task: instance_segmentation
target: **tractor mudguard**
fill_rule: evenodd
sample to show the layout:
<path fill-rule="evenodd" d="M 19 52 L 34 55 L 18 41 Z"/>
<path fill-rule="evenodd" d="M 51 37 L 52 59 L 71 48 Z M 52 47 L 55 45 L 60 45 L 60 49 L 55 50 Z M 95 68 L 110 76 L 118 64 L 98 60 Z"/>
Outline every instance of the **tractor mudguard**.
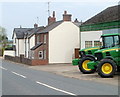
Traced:
<path fill-rule="evenodd" d="M 72 65 L 77 66 L 75 65 L 79 65 L 80 59 L 73 59 L 72 61 Z"/>
<path fill-rule="evenodd" d="M 84 57 L 89 57 L 94 59 L 95 62 L 95 56 L 93 55 L 87 55 Z"/>
<path fill-rule="evenodd" d="M 98 63 L 97 61 L 92 61 L 88 63 L 87 64 L 88 68 L 91 69 L 95 69 L 97 67 Z"/>

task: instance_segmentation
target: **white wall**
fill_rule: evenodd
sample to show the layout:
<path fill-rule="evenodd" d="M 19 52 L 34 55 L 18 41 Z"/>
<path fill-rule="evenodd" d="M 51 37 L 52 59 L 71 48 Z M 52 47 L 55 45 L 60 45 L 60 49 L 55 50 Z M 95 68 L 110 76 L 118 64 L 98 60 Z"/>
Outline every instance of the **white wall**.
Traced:
<path fill-rule="evenodd" d="M 24 57 L 28 57 L 28 39 L 26 39 L 28 38 L 24 39 Z"/>
<path fill-rule="evenodd" d="M 24 49 L 24 39 L 17 39 L 16 37 L 16 33 L 12 33 L 14 34 L 13 39 L 13 45 L 17 46 L 16 47 L 16 52 L 15 56 L 20 56 L 20 54 L 25 54 Z M 15 41 L 16 38 L 16 43 Z"/>
<path fill-rule="evenodd" d="M 31 52 L 30 49 L 35 46 L 35 35 L 33 35 L 32 37 L 31 36 L 29 40 L 27 39 L 27 56 L 29 58 L 31 57 Z M 29 41 L 29 42 L 28 41 Z M 28 53 L 29 52 L 29 53 Z"/>
<path fill-rule="evenodd" d="M 20 56 L 18 54 L 18 39 L 16 39 L 16 46 L 15 44 L 16 48 L 16 56 Z"/>
<path fill-rule="evenodd" d="M 19 39 L 19 56 L 21 54 L 25 54 L 24 51 L 24 39 Z"/>
<path fill-rule="evenodd" d="M 74 53 L 74 49 L 77 48 L 79 48 L 79 27 L 78 27 L 71 22 L 64 22 L 58 26 L 51 31 L 49 33 L 49 63 L 71 63 L 72 61 L 72 57 Z"/>
<path fill-rule="evenodd" d="M 15 41 L 16 37 L 16 33 L 13 33 L 13 45 L 16 45 Z"/>
<path fill-rule="evenodd" d="M 18 56 L 17 51 L 18 51 L 17 47 L 18 43 L 17 45 L 16 33 L 14 31 L 13 33 L 13 46 L 14 44 L 16 48 L 15 55 L 16 56 Z M 16 43 L 15 41 L 16 38 Z"/>
<path fill-rule="evenodd" d="M 3 55 L 3 59 L 5 55 L 14 56 L 15 56 L 15 51 L 11 50 L 5 50 Z"/>
<path fill-rule="evenodd" d="M 102 35 L 102 31 L 87 31 L 85 32 L 81 32 L 81 49 L 85 48 L 85 41 L 92 41 L 93 47 L 94 45 L 94 41 L 97 40 L 95 41 L 99 40 L 101 35 Z"/>
<path fill-rule="evenodd" d="M 24 39 L 16 39 L 16 56 L 20 56 L 20 54 L 25 54 L 24 51 Z"/>
<path fill-rule="evenodd" d="M 34 45 L 35 47 L 35 35 L 33 35 L 30 39 L 30 50 Z"/>

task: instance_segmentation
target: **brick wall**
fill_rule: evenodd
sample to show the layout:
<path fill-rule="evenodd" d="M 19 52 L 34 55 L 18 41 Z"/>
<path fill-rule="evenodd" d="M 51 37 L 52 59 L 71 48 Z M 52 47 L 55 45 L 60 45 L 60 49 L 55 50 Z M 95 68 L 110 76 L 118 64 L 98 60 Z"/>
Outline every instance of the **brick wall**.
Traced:
<path fill-rule="evenodd" d="M 31 63 L 33 66 L 38 65 L 47 65 L 48 64 L 48 60 L 42 60 L 38 59 L 34 59 L 30 61 L 33 63 Z"/>
<path fill-rule="evenodd" d="M 39 41 L 43 43 L 44 43 L 44 35 L 46 35 L 46 44 L 44 44 L 34 50 L 34 59 L 39 59 L 39 54 L 38 56 L 39 51 L 47 50 L 46 51 L 46 58 L 47 62 L 46 60 L 47 63 L 49 58 L 48 57 L 48 52 L 49 54 L 48 49 L 48 45 L 49 41 L 48 36 L 49 38 L 48 33 L 40 33 L 42 34 L 37 34 L 35 40 L 35 44 L 37 44 L 37 38 L 39 35 L 40 39 Z M 45 59 L 41 59 L 41 62 L 45 61 L 43 60 Z"/>
<path fill-rule="evenodd" d="M 46 60 L 32 59 L 24 58 L 24 55 L 20 55 L 20 57 L 16 56 L 15 57 L 11 56 L 5 55 L 5 58 L 3 59 L 7 60 L 19 63 L 26 64 L 31 66 L 40 65 L 47 65 L 48 63 L 48 61 Z"/>

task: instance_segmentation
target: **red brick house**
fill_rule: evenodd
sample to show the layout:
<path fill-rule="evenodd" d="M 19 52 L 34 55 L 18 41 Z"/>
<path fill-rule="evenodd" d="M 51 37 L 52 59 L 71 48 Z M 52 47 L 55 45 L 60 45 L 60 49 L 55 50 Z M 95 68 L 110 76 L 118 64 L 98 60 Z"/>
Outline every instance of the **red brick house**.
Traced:
<path fill-rule="evenodd" d="M 79 27 L 78 27 L 81 23 L 77 21 L 76 22 L 72 22 L 71 19 L 72 14 L 67 14 L 66 10 L 63 15 L 63 20 L 60 21 L 56 21 L 55 14 L 55 12 L 53 12 L 53 17 L 49 16 L 48 20 L 48 24 L 43 30 L 39 30 L 35 33 L 32 33 L 32 35 L 28 35 L 29 39 L 33 37 L 35 37 L 35 41 L 33 40 L 35 43 L 35 45 L 30 49 L 30 53 L 29 58 L 36 60 L 36 64 L 40 65 L 41 64 L 45 64 L 62 63 L 71 63 L 74 51 L 74 48 L 79 48 Z"/>

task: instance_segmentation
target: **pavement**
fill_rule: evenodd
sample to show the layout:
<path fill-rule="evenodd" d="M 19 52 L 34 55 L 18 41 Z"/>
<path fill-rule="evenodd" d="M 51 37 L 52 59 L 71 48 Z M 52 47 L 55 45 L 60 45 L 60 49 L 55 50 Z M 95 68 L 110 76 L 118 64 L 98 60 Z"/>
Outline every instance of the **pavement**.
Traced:
<path fill-rule="evenodd" d="M 89 80 L 90 81 L 103 83 L 107 84 L 114 85 L 118 86 L 118 76 L 117 72 L 113 78 L 101 78 L 97 73 L 89 74 L 83 74 L 79 71 L 78 66 L 74 66 L 71 64 L 51 64 L 49 65 L 44 65 L 34 66 L 30 66 L 29 68 L 37 70 L 40 70 L 50 72 L 55 74 L 60 75 L 67 77 L 74 78 L 81 80 Z"/>
<path fill-rule="evenodd" d="M 2 95 L 70 95 L 74 96 L 81 95 L 117 95 L 118 93 L 118 86 L 114 85 L 107 84 L 103 83 L 96 82 L 87 80 L 77 79 L 70 77 L 61 76 L 61 75 L 53 73 L 50 73 L 50 71 L 37 70 L 36 71 L 37 65 L 33 70 L 33 67 L 32 66 L 28 66 L 21 64 L 16 63 L 8 61 L 2 60 L 2 66 L 0 66 L 0 70 L 2 70 L 2 80 L 1 79 L 2 83 Z M 62 67 L 63 67 L 64 70 L 65 68 L 64 64 L 61 68 L 58 68 L 57 71 L 60 72 Z M 46 65 L 45 67 L 43 66 L 38 66 L 38 67 L 42 69 L 44 67 L 44 68 L 49 65 Z M 49 66 L 53 67 L 51 66 L 55 67 L 52 65 Z M 70 66 L 72 67 L 71 64 Z M 64 71 L 65 72 L 68 70 Z"/>

